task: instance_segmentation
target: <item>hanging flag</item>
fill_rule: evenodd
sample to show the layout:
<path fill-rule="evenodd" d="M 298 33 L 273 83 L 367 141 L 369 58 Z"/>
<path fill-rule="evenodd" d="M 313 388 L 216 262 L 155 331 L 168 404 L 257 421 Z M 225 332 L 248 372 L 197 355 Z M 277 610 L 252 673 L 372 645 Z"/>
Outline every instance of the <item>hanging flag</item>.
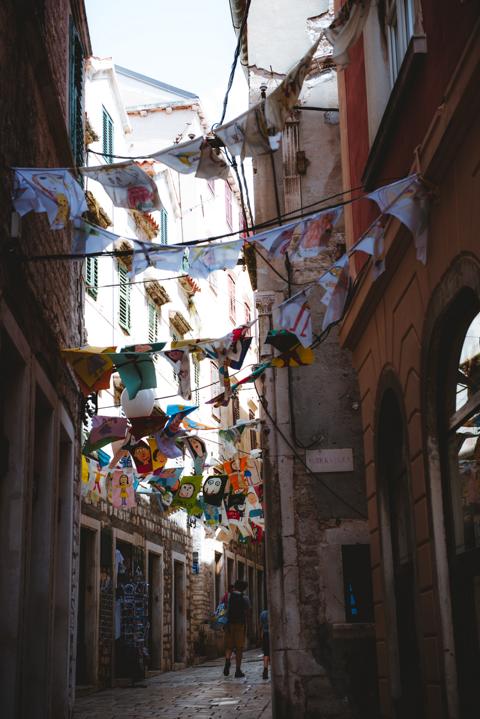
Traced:
<path fill-rule="evenodd" d="M 136 352 L 120 352 L 118 353 L 110 353 L 108 355 L 114 364 L 127 390 L 128 396 L 130 400 L 134 399 L 139 391 L 143 389 L 157 388 L 157 381 L 154 364 L 150 353 Z"/>
<path fill-rule="evenodd" d="M 196 279 L 200 278 L 207 279 L 210 273 L 217 270 L 231 269 L 237 265 L 239 255 L 242 249 L 243 243 L 243 239 L 227 242 L 215 244 L 215 243 L 203 246 L 199 245 L 190 247 L 188 261 L 188 273 L 192 278 Z"/>
<path fill-rule="evenodd" d="M 180 478 L 183 471 L 183 467 L 172 467 L 163 470 L 147 478 L 148 483 L 172 492 L 173 493 L 177 492 L 180 485 Z"/>
<path fill-rule="evenodd" d="M 220 507 L 224 496 L 228 476 L 224 474 L 219 475 L 214 475 L 210 476 L 204 481 L 202 490 L 205 502 L 213 506 Z"/>
<path fill-rule="evenodd" d="M 198 405 L 189 406 L 177 404 L 170 404 L 172 405 L 167 405 L 166 412 L 169 417 L 169 419 L 165 428 L 165 433 L 169 436 L 174 436 L 179 431 L 182 420 L 189 414 L 198 408 Z"/>
<path fill-rule="evenodd" d="M 121 237 L 102 228 L 87 222 L 81 219 L 74 220 L 73 242 L 72 245 L 72 252 L 76 254 L 85 254 L 99 252 L 103 252 L 108 246 L 117 241 L 123 241 L 134 242 L 136 241 Z"/>
<path fill-rule="evenodd" d="M 78 349 L 66 349 L 61 351 L 64 358 L 70 365 L 80 386 L 82 392 L 86 398 L 92 393 L 100 390 L 109 388 L 111 375 L 114 369 L 114 366 L 109 354 L 115 350 L 115 347 L 107 347 L 103 348 L 90 346 L 86 346 Z"/>
<path fill-rule="evenodd" d="M 225 161 L 221 152 L 218 148 L 212 147 L 208 140 L 204 140 L 201 146 L 201 151 L 199 163 L 196 172 L 196 178 L 209 180 L 220 179 L 227 180 L 230 173 L 230 168 Z"/>
<path fill-rule="evenodd" d="M 195 474 L 201 474 L 205 466 L 207 455 L 207 450 L 205 442 L 198 436 L 195 435 L 182 438 L 182 444 L 187 450 L 193 460 Z"/>
<path fill-rule="evenodd" d="M 330 294 L 328 306 L 324 316 L 322 328 L 324 330 L 330 325 L 342 319 L 347 299 L 350 286 L 350 284 L 348 261 L 343 267 L 337 279 L 337 282 L 331 294 Z"/>
<path fill-rule="evenodd" d="M 38 213 L 46 212 L 51 229 L 60 229 L 65 228 L 69 220 L 80 217 L 88 209 L 84 192 L 80 185 L 68 170 L 60 168 L 51 169 L 43 168 L 13 168 L 14 173 L 13 204 L 17 213 L 22 216 L 31 211 Z"/>
<path fill-rule="evenodd" d="M 167 415 L 154 413 L 156 414 L 144 417 L 133 417 L 129 419 L 131 426 L 131 434 L 134 440 L 139 441 L 143 438 L 161 431 L 165 426 L 168 419 Z"/>
<path fill-rule="evenodd" d="M 131 161 L 126 162 L 90 167 L 79 168 L 82 175 L 100 183 L 115 206 L 123 208 L 145 212 L 163 209 L 158 193 L 156 183 L 139 165 Z"/>
<path fill-rule="evenodd" d="M 314 359 L 314 354 L 311 348 L 303 347 L 294 334 L 283 330 L 270 330 L 265 341 L 266 344 L 270 344 L 281 352 L 280 356 L 273 358 L 270 362 L 271 366 L 279 368 L 286 367 L 296 367 L 309 365 L 313 363 Z"/>
<path fill-rule="evenodd" d="M 317 280 L 317 284 L 323 288 L 325 292 L 321 299 L 321 302 L 328 307 L 333 291 L 337 285 L 338 279 L 343 269 L 348 263 L 348 256 L 345 254 L 340 258 Z"/>
<path fill-rule="evenodd" d="M 155 438 L 158 450 L 168 458 L 171 459 L 175 459 L 182 456 L 183 452 L 181 448 L 178 445 L 176 441 L 175 435 L 170 436 L 165 435 L 161 433 L 156 433 Z"/>
<path fill-rule="evenodd" d="M 395 216 L 401 222 L 411 231 L 415 242 L 417 259 L 425 265 L 427 258 L 428 224 L 430 200 L 429 194 L 417 175 L 412 175 L 404 179 L 382 187 L 368 194 L 369 198 L 376 202 L 382 213 Z"/>
<path fill-rule="evenodd" d="M 181 425 L 186 429 L 199 431 L 198 430 L 206 431 L 211 430 L 218 431 L 218 425 L 217 427 L 206 425 L 202 423 L 198 422 L 190 417 L 185 417 L 182 421 Z"/>
<path fill-rule="evenodd" d="M 306 289 L 298 293 L 278 306 L 279 314 L 279 319 L 278 324 L 279 328 L 293 333 L 298 339 L 304 347 L 310 347 L 313 340 L 313 336 L 311 312 L 310 306 L 308 302 L 308 295 L 310 290 Z"/>
<path fill-rule="evenodd" d="M 176 171 L 183 174 L 187 174 L 195 172 L 199 166 L 201 155 L 201 149 L 204 139 L 200 137 L 189 141 L 171 146 L 152 155 L 150 157 L 158 161 Z"/>
<path fill-rule="evenodd" d="M 325 36 L 333 46 L 332 58 L 340 68 L 344 67 L 349 64 L 349 57 L 348 50 L 356 43 L 363 31 L 364 26 L 369 13 L 370 5 L 370 0 L 347 0 L 339 10 L 330 26 L 324 30 Z"/>
<path fill-rule="evenodd" d="M 283 131 L 288 117 L 298 101 L 302 86 L 323 33 L 321 33 L 316 41 L 294 67 L 290 70 L 282 81 L 274 91 L 266 98 L 264 106 L 265 118 L 269 134 L 274 135 Z"/>
<path fill-rule="evenodd" d="M 153 267 L 157 269 L 183 273 L 185 256 L 187 251 L 186 247 L 172 246 L 161 246 L 142 243 L 143 252 L 137 251 L 133 254 L 132 268 L 130 274 L 134 277 L 142 272 L 149 267 Z"/>
<path fill-rule="evenodd" d="M 168 459 L 166 455 L 161 452 L 159 448 L 155 436 L 150 436 L 147 440 L 151 451 L 153 472 L 155 476 L 155 474 L 159 474 L 163 471 Z"/>
<path fill-rule="evenodd" d="M 124 417 L 115 417 L 95 415 L 92 419 L 92 424 L 90 432 L 86 440 L 82 450 L 83 454 L 88 454 L 117 440 L 121 440 L 126 437 L 128 419 Z"/>
<path fill-rule="evenodd" d="M 88 497 L 95 505 L 101 500 L 105 500 L 109 498 L 109 491 L 110 473 L 98 466 L 95 468 L 92 467 L 91 473 L 92 471 L 90 491 Z"/>
<path fill-rule="evenodd" d="M 161 352 L 160 354 L 167 359 L 172 366 L 176 375 L 178 383 L 178 394 L 186 400 L 189 401 L 192 395 L 191 388 L 190 363 L 188 349 L 172 349 Z"/>
<path fill-rule="evenodd" d="M 202 479 L 202 475 L 196 475 L 192 476 L 185 476 L 181 479 L 179 488 L 173 500 L 172 506 L 176 508 L 180 507 L 186 510 L 189 515 L 194 508 L 196 503 L 196 500 L 201 488 Z"/>
<path fill-rule="evenodd" d="M 305 230 L 306 221 L 295 221 L 295 222 L 270 229 L 249 238 L 249 242 L 257 242 L 273 257 L 284 257 L 287 252 L 296 251 L 296 250 Z"/>
<path fill-rule="evenodd" d="M 360 251 L 372 256 L 372 274 L 375 281 L 385 270 L 384 240 L 385 228 L 380 218 L 367 230 L 361 238 L 351 249 L 349 255 Z"/>
<path fill-rule="evenodd" d="M 271 362 L 266 362 L 259 365 L 255 366 L 250 374 L 238 381 L 231 386 L 233 391 L 240 385 L 247 383 L 254 382 L 271 366 Z"/>
<path fill-rule="evenodd" d="M 129 445 L 128 448 L 134 462 L 136 470 L 139 475 L 153 474 L 153 466 L 152 451 L 150 445 L 143 440 L 142 440 L 134 444 Z"/>
<path fill-rule="evenodd" d="M 264 113 L 263 103 L 260 103 L 238 117 L 214 130 L 215 135 L 220 138 L 233 156 L 252 157 L 270 153 L 271 149 Z"/>
<path fill-rule="evenodd" d="M 246 513 L 249 520 L 253 523 L 263 528 L 264 526 L 264 514 L 262 506 L 259 500 L 255 490 L 252 486 L 248 491 L 246 497 Z"/>
<path fill-rule="evenodd" d="M 133 484 L 133 472 L 130 468 L 115 469 L 112 474 L 112 503 L 115 508 L 126 509 L 136 506 L 135 494 Z"/>
<path fill-rule="evenodd" d="M 317 213 L 306 220 L 302 229 L 302 234 L 296 247 L 292 248 L 289 252 L 295 258 L 315 257 L 321 252 L 326 250 L 334 228 L 338 223 L 343 214 L 343 207 L 338 207 Z"/>

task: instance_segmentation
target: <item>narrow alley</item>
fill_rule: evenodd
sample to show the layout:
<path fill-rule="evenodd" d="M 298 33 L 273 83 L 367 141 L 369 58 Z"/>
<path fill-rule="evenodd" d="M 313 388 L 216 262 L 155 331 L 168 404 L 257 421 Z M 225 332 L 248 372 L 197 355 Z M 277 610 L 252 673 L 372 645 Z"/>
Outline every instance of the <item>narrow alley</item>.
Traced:
<path fill-rule="evenodd" d="M 222 719 L 228 717 L 238 719 L 271 719 L 270 682 L 262 679 L 262 657 L 259 649 L 245 653 L 242 668 L 246 676 L 243 680 L 233 679 L 233 672 L 226 678 L 222 674 L 223 658 L 178 671 L 159 674 L 145 681 L 146 687 L 123 688 L 119 687 L 77 698 L 74 719 L 143 719 L 147 717 L 161 717 L 165 719 L 186 719 L 193 717 L 200 719 Z"/>

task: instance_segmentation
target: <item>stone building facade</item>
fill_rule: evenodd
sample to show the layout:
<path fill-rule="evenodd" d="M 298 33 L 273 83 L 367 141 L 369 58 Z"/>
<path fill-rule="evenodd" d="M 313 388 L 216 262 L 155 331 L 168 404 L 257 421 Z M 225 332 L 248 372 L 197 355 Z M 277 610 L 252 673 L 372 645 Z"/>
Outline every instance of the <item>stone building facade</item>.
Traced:
<path fill-rule="evenodd" d="M 61 347 L 83 343 L 84 333 L 82 312 L 83 288 L 79 263 L 28 260 L 30 256 L 70 252 L 71 230 L 51 230 L 44 214 L 28 214 L 20 224 L 12 218 L 12 176 L 9 167 L 73 167 L 82 161 L 83 114 L 80 107 L 83 90 L 83 55 L 91 53 L 83 1 L 3 2 L 0 9 L 1 26 L 0 57 L 2 63 L 0 123 L 2 142 L 0 153 L 2 180 L 0 192 L 0 223 L 2 258 L 0 265 L 0 357 L 2 394 L 0 433 L 2 452 L 2 478 L 0 490 L 0 531 L 2 550 L 0 558 L 1 648 L 0 681 L 3 717 L 71 717 L 73 695 L 75 627 L 75 589 L 78 575 L 77 548 L 79 533 L 79 481 L 81 405 L 78 390 L 60 355 Z"/>
<path fill-rule="evenodd" d="M 375 282 L 369 265 L 364 268 L 340 333 L 342 345 L 350 350 L 359 381 L 369 524 L 381 717 L 468 718 L 477 713 L 480 658 L 479 631 L 479 507 L 478 440 L 479 276 L 479 102 L 480 60 L 478 4 L 412 0 L 408 2 L 372 3 L 361 38 L 350 51 L 350 65 L 339 74 L 344 189 L 361 185 L 369 191 L 394 179 L 418 173 L 431 196 L 426 263 L 418 261 L 410 231 L 393 217 L 385 226 L 385 271 Z M 379 211 L 366 200 L 351 205 L 346 246 L 352 246 Z"/>
<path fill-rule="evenodd" d="M 349 352 L 341 349 L 335 328 L 314 350 L 315 362 L 309 367 L 269 369 L 257 383 L 264 421 L 263 438 L 266 519 L 266 571 L 271 630 L 274 717 L 375 716 L 375 665 L 371 587 L 368 577 L 369 555 L 358 387 Z M 287 120 L 280 149 L 273 154 L 257 157 L 252 161 L 256 224 L 277 219 L 280 224 L 288 222 L 288 212 L 294 216 L 330 205 L 342 190 L 336 71 L 325 56 L 330 52 L 328 42 L 322 41 L 304 83 L 298 106 Z M 280 2 L 251 3 L 242 45 L 243 61 L 249 84 L 251 105 L 268 95 L 334 18 L 332 2 Z M 346 248 L 343 221 L 332 232 L 328 254 L 296 262 L 268 257 L 269 264 L 256 253 L 257 292 L 256 297 L 260 337 L 260 361 L 272 358 L 272 346 L 262 344 L 269 329 L 278 327 L 278 304 L 319 277 Z M 320 334 L 324 312 L 319 287 L 309 294 L 314 333 Z M 247 3 L 231 2 L 235 27 L 239 27 Z M 337 457 L 326 471 L 321 462 Z M 350 611 L 353 592 L 359 610 Z"/>

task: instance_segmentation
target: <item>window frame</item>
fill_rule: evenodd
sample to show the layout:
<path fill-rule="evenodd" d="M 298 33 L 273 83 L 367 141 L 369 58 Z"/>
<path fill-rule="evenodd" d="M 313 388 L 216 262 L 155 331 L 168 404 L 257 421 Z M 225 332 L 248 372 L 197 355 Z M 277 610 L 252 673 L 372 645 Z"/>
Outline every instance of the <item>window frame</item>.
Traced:
<path fill-rule="evenodd" d="M 87 257 L 85 261 L 85 291 L 93 300 L 97 300 L 98 296 L 98 285 L 99 263 L 99 257 Z M 93 280 L 91 277 L 93 272 Z"/>
<path fill-rule="evenodd" d="M 160 231 L 160 244 L 164 245 L 168 245 L 168 213 L 166 209 L 162 207 L 160 210 L 160 219 L 159 223 Z"/>
<path fill-rule="evenodd" d="M 146 300 L 147 302 L 148 324 L 148 339 L 150 343 L 154 343 L 158 342 L 159 330 L 160 318 L 159 313 L 159 309 L 155 302 L 147 296 Z"/>
<path fill-rule="evenodd" d="M 119 262 L 117 268 L 119 279 L 119 294 L 118 317 L 118 323 L 122 330 L 128 334 L 130 334 L 131 328 L 131 283 L 126 266 L 123 263 Z M 122 301 L 124 304 L 124 310 L 122 310 Z"/>
<path fill-rule="evenodd" d="M 411 39 L 414 35 L 415 0 L 386 0 L 386 29 L 388 53 L 390 77 L 390 82 L 392 89 L 398 76 Z"/>
<path fill-rule="evenodd" d="M 113 159 L 114 147 L 114 122 L 108 110 L 102 104 L 102 151 L 105 157 L 106 163 L 111 163 Z"/>

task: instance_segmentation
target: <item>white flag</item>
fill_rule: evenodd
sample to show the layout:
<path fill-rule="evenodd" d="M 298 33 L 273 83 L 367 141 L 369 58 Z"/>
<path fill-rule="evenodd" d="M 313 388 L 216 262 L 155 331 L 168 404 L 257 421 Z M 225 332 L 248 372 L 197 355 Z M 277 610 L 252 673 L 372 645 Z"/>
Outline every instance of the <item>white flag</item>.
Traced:
<path fill-rule="evenodd" d="M 152 155 L 150 157 L 160 162 L 174 170 L 180 173 L 185 174 L 196 172 L 201 158 L 201 147 L 204 139 L 200 137 L 189 141 L 171 146 Z"/>
<path fill-rule="evenodd" d="M 404 179 L 380 188 L 368 194 L 369 198 L 376 202 L 383 213 L 392 215 L 409 228 L 413 235 L 416 248 L 416 255 L 418 260 L 425 264 L 427 257 L 428 225 L 429 209 L 429 197 L 427 191 L 420 181 L 417 175 L 412 175 Z"/>
<path fill-rule="evenodd" d="M 284 329 L 296 335 L 301 344 L 305 347 L 310 347 L 313 339 L 312 327 L 311 310 L 308 301 L 308 290 L 303 290 L 279 305 L 279 329 Z"/>
<path fill-rule="evenodd" d="M 214 130 L 215 134 L 222 140 L 233 156 L 252 157 L 269 153 L 271 149 L 264 113 L 263 105 L 260 103 L 238 117 L 223 125 Z"/>
<path fill-rule="evenodd" d="M 13 204 L 16 211 L 22 216 L 31 211 L 38 213 L 47 213 L 51 229 L 61 229 L 65 227 L 70 219 L 78 218 L 88 209 L 83 189 L 68 170 L 60 168 L 51 169 L 43 168 L 14 168 L 14 185 Z"/>
<path fill-rule="evenodd" d="M 150 266 L 159 269 L 179 272 L 183 270 L 184 259 L 186 248 L 179 246 L 162 247 L 156 246 L 151 246 L 142 242 L 143 252 L 134 253 L 131 273 L 132 277 L 138 275 Z"/>
<path fill-rule="evenodd" d="M 321 300 L 325 305 L 328 298 L 328 307 L 323 319 L 322 329 L 324 330 L 330 325 L 341 320 L 344 310 L 348 295 L 349 285 L 349 275 L 348 258 L 346 254 L 329 271 L 334 279 L 328 286 L 327 292 Z M 319 284 L 324 285 L 319 280 Z"/>
<path fill-rule="evenodd" d="M 102 252 L 110 245 L 116 241 L 127 241 L 132 242 L 132 240 L 128 240 L 97 226 L 81 220 L 76 220 L 74 224 L 73 242 L 72 247 L 72 252 L 76 254 L 86 254 L 98 252 Z"/>
<path fill-rule="evenodd" d="M 384 240 L 384 228 L 380 221 L 377 220 L 364 234 L 361 238 L 350 250 L 350 254 L 361 251 L 372 256 L 372 273 L 375 280 L 385 271 Z"/>
<path fill-rule="evenodd" d="M 199 163 L 195 175 L 197 178 L 210 180 L 217 179 L 222 179 L 227 180 L 230 173 L 230 168 L 225 161 L 223 155 L 218 148 L 212 147 L 206 139 L 201 146 L 201 154 Z"/>
<path fill-rule="evenodd" d="M 211 244 L 207 246 L 191 246 L 189 249 L 189 267 L 188 272 L 191 277 L 206 279 L 211 272 L 223 269 L 230 269 L 236 266 L 243 244 L 243 240 L 235 240 L 230 242 L 226 242 L 219 244 Z"/>
<path fill-rule="evenodd" d="M 156 184 L 152 178 L 136 163 L 127 160 L 127 162 L 91 167 L 80 168 L 80 172 L 86 177 L 99 182 L 101 184 L 115 206 L 145 212 L 162 208 Z"/>
<path fill-rule="evenodd" d="M 346 266 L 348 266 L 348 256 L 345 254 L 330 267 L 328 271 L 323 274 L 317 281 L 317 282 L 325 291 L 321 299 L 322 303 L 327 306 L 329 305 L 331 297 L 340 277 L 341 273 Z"/>
<path fill-rule="evenodd" d="M 343 6 L 341 7 L 332 23 L 324 32 L 326 37 L 333 46 L 332 58 L 340 68 L 349 65 L 349 56 L 348 51 L 355 43 L 359 38 L 363 31 L 364 26 L 368 16 L 370 7 L 370 0 L 347 0 Z"/>

